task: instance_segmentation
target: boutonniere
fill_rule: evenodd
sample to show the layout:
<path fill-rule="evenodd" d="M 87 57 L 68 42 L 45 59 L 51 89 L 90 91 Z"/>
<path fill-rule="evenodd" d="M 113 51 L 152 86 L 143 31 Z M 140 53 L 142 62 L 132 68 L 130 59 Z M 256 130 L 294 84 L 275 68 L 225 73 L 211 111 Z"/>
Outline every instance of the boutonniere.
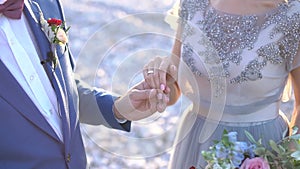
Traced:
<path fill-rule="evenodd" d="M 50 18 L 47 20 L 45 20 L 43 15 L 40 11 L 40 23 L 43 31 L 51 44 L 51 50 L 52 51 L 48 52 L 48 57 L 47 59 L 42 61 L 41 63 L 44 64 L 47 62 L 52 62 L 53 68 L 54 69 L 56 68 L 58 61 L 58 59 L 56 49 L 57 45 L 65 46 L 68 42 L 67 32 L 71 28 L 69 27 L 65 29 L 65 24 L 62 20 L 54 18 Z"/>

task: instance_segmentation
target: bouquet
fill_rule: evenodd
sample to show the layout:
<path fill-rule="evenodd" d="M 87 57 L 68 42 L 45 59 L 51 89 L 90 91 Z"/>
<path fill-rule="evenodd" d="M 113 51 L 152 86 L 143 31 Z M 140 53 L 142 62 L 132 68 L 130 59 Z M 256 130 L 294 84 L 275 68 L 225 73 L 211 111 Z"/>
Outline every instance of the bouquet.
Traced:
<path fill-rule="evenodd" d="M 201 152 L 204 158 L 208 164 L 205 169 L 300 169 L 300 134 L 296 134 L 298 129 L 297 127 L 294 127 L 291 136 L 286 137 L 282 140 L 280 142 L 276 143 L 272 140 L 269 141 L 269 149 L 262 145 L 262 139 L 255 140 L 249 132 L 245 131 L 245 134 L 249 140 L 249 142 L 242 142 L 237 140 L 237 132 L 228 132 L 224 130 L 221 140 L 215 141 L 208 151 L 203 151 Z"/>

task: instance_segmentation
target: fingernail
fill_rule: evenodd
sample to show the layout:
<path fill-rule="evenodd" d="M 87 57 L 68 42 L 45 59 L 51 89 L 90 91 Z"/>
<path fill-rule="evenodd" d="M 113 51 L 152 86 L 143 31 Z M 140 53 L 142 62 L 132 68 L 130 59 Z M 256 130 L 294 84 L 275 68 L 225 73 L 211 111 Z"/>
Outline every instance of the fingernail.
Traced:
<path fill-rule="evenodd" d="M 166 85 L 162 84 L 160 85 L 160 89 L 164 91 L 165 90 L 165 86 Z"/>
<path fill-rule="evenodd" d="M 160 92 L 157 96 L 158 99 L 161 100 L 163 96 Z"/>
<path fill-rule="evenodd" d="M 167 85 L 164 91 L 164 93 L 170 93 L 170 89 Z"/>
<path fill-rule="evenodd" d="M 165 101 L 168 103 L 170 101 L 169 97 L 166 97 Z"/>
<path fill-rule="evenodd" d="M 172 71 L 176 71 L 176 66 L 174 65 L 172 65 Z"/>
<path fill-rule="evenodd" d="M 163 105 L 160 104 L 159 106 L 158 104 L 159 112 L 163 112 Z"/>

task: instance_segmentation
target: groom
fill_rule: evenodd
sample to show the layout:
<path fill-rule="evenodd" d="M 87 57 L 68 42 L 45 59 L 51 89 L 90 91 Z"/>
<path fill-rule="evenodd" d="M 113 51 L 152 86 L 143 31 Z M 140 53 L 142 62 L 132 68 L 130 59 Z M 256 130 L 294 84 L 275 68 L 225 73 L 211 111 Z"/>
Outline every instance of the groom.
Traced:
<path fill-rule="evenodd" d="M 107 127 L 126 131 L 130 131 L 130 121 L 145 118 L 157 111 L 163 112 L 168 98 L 161 90 L 151 89 L 144 81 L 134 87 L 125 95 L 121 97 L 114 96 L 103 90 L 91 88 L 73 76 L 74 61 L 67 45 L 68 41 L 65 35 L 66 29 L 59 21 L 64 21 L 63 12 L 59 0 L 24 0 L 9 0 L 0 0 L 0 128 L 0 169 L 30 169 L 34 168 L 47 169 L 84 169 L 87 165 L 85 152 L 80 129 L 79 121 L 90 124 L 107 126 Z M 53 18 L 48 24 L 46 18 Z"/>

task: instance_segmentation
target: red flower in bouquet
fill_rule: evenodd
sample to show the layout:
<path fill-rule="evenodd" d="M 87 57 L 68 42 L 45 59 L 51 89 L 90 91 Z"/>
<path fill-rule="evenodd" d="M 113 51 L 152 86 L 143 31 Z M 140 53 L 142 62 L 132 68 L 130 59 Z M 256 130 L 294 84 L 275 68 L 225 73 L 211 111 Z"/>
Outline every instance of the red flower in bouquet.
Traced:
<path fill-rule="evenodd" d="M 262 158 L 258 157 L 257 157 L 250 159 L 248 158 L 243 162 L 240 168 L 241 169 L 270 169 L 270 167 L 268 163 Z"/>

